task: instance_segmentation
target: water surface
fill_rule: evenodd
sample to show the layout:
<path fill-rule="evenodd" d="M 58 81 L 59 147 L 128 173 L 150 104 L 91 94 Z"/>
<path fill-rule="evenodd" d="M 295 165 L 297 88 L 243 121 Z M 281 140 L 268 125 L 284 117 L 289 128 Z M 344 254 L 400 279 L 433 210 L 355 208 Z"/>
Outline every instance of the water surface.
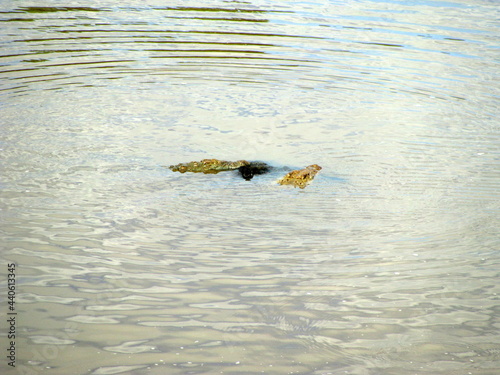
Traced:
<path fill-rule="evenodd" d="M 227 374 L 494 375 L 500 367 L 500 339 L 498 334 L 499 206 L 499 7 L 492 1 L 213 1 L 200 2 L 182 1 L 90 1 L 79 7 L 54 1 L 28 2 L 23 0 L 5 6 L 1 13 L 0 76 L 2 273 L 10 261 L 17 264 L 17 368 L 8 373 L 51 374 Z M 297 168 L 316 163 L 324 169 L 305 191 L 276 185 L 280 170 L 246 181 L 231 172 L 214 175 L 173 173 L 164 166 L 212 157 L 227 160 L 263 160 L 275 166 Z"/>

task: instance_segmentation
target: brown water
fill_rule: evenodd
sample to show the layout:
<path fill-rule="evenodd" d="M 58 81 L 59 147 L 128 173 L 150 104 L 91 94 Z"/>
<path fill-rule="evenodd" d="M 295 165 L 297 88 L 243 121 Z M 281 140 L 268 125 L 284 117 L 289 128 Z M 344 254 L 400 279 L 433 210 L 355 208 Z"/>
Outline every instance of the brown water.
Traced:
<path fill-rule="evenodd" d="M 16 263 L 16 368 L 11 368 L 2 354 L 2 374 L 215 374 L 494 375 L 500 372 L 499 272 L 500 180 L 499 75 L 500 9 L 495 1 L 247 1 L 86 1 L 84 7 L 71 2 L 21 0 L 4 5 L 0 14 L 1 254 L 3 276 L 10 261 Z M 214 175 L 172 173 L 164 165 L 209 158 L 261 160 L 277 166 L 302 167 L 316 162 L 324 168 L 305 191 L 275 184 L 283 172 L 275 172 L 246 181 L 231 172 Z M 6 353 L 6 276 L 2 277 L 2 353 Z"/>

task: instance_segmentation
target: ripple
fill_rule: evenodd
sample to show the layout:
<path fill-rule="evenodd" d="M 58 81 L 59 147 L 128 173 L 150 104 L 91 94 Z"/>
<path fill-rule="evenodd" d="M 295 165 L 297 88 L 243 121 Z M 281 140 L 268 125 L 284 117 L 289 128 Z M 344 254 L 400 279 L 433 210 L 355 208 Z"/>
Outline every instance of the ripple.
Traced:
<path fill-rule="evenodd" d="M 106 366 L 100 367 L 91 372 L 90 374 L 95 375 L 111 375 L 124 373 L 128 373 L 131 371 L 133 371 L 147 368 L 147 366 L 141 365 L 133 365 L 125 366 L 127 365 L 123 365 L 121 366 Z"/>
<path fill-rule="evenodd" d="M 123 311 L 129 311 L 141 309 L 149 307 L 142 305 L 139 306 L 130 304 L 115 304 L 111 306 L 94 305 L 90 305 L 85 308 L 89 311 L 108 311 L 112 310 Z"/>
<path fill-rule="evenodd" d="M 126 315 L 105 315 L 101 316 L 81 315 L 77 315 L 65 319 L 68 321 L 87 324 L 116 324 L 120 323 L 120 319 L 126 318 Z"/>
<path fill-rule="evenodd" d="M 29 336 L 29 339 L 33 341 L 33 343 L 37 344 L 56 345 L 68 345 L 73 344 L 77 341 L 65 339 L 61 339 L 56 337 L 50 336 Z"/>
<path fill-rule="evenodd" d="M 69 305 L 78 302 L 85 300 L 81 298 L 74 298 L 66 297 L 68 298 L 58 296 L 38 295 L 31 293 L 22 293 L 16 297 L 18 302 L 23 303 L 46 302 L 51 303 L 55 303 Z"/>
<path fill-rule="evenodd" d="M 143 340 L 141 341 L 134 341 L 124 342 L 119 345 L 113 346 L 108 346 L 103 348 L 103 350 L 119 353 L 133 354 L 151 351 L 152 349 L 151 345 L 140 345 L 149 341 Z"/>
<path fill-rule="evenodd" d="M 84 7 L 20 7 L 4 12 L 1 21 L 6 25 L 10 41 L 8 50 L 0 59 L 7 69 L 1 72 L 9 83 L 2 89 L 21 93 L 30 88 L 60 89 L 66 86 L 85 86 L 104 85 L 103 80 L 126 79 L 130 74 L 156 80 L 155 76 L 193 81 L 218 80 L 248 84 L 272 84 L 276 87 L 288 87 L 287 75 L 293 72 L 296 85 L 312 85 L 323 90 L 331 88 L 354 89 L 362 83 L 366 89 L 375 84 L 374 89 L 443 99 L 460 98 L 442 89 L 439 80 L 461 81 L 459 76 L 446 74 L 446 65 L 459 63 L 460 59 L 476 58 L 468 44 L 481 43 L 490 48 L 488 37 L 479 30 L 468 27 L 447 27 L 439 25 L 418 25 L 416 20 L 424 21 L 428 13 L 422 8 L 417 11 L 412 5 L 402 6 L 408 11 L 400 12 L 401 5 L 388 4 L 384 10 L 388 16 L 380 17 L 381 9 L 361 9 L 356 5 L 361 15 L 354 16 L 346 9 L 332 5 L 327 10 L 334 14 L 278 9 L 268 5 L 251 9 L 242 6 L 206 7 L 153 7 L 149 6 L 100 8 Z M 435 61 L 429 62 L 438 65 L 443 75 L 429 75 L 420 64 L 430 53 L 434 53 Z M 33 35 L 16 39 L 26 22 L 32 23 Z M 470 8 L 452 7 L 450 17 L 458 17 Z M 394 62 L 406 67 L 405 75 L 394 75 Z M 398 42 L 404 37 L 405 44 Z"/>

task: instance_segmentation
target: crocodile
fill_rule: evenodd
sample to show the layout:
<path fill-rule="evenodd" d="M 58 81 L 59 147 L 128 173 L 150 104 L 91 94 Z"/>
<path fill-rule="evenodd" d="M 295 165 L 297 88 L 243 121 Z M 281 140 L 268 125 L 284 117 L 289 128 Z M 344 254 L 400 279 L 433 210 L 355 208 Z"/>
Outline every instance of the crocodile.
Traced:
<path fill-rule="evenodd" d="M 268 172 L 275 168 L 264 162 L 251 162 L 244 160 L 240 160 L 233 162 L 214 159 L 202 159 L 204 160 L 178 164 L 169 166 L 172 171 L 182 173 L 189 172 L 211 174 L 216 174 L 223 171 L 228 171 L 237 170 L 242 177 L 249 182 L 255 175 L 260 175 Z M 322 168 L 317 163 L 300 170 L 294 170 L 288 173 L 277 182 L 281 185 L 290 185 L 304 189 L 313 180 L 316 175 Z"/>
<path fill-rule="evenodd" d="M 311 183 L 315 176 L 315 175 L 323 168 L 316 164 L 312 164 L 303 169 L 299 170 L 294 170 L 288 173 L 282 178 L 277 182 L 281 185 L 292 185 L 299 188 L 304 189 L 307 185 Z"/>

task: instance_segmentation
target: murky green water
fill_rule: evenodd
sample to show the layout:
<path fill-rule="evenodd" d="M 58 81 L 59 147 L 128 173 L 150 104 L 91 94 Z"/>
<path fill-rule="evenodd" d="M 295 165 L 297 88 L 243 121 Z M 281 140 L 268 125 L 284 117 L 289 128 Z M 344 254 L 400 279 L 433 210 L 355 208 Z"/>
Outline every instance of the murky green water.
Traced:
<path fill-rule="evenodd" d="M 500 9 L 495 1 L 230 1 L 88 1 L 82 6 L 70 1 L 6 2 L 0 15 L 1 237 L 2 276 L 7 274 L 7 263 L 16 262 L 17 302 L 16 368 L 11 368 L 2 354 L 2 373 L 74 375 L 135 374 L 212 374 L 495 375 L 500 367 L 499 304 L 500 153 L 499 108 Z M 277 166 L 302 167 L 316 162 L 324 169 L 305 191 L 275 184 L 283 172 L 275 172 L 245 181 L 232 172 L 210 175 L 172 173 L 163 166 L 209 158 L 261 160 Z M 7 318 L 6 276 L 2 277 L 2 332 Z M 3 334 L 1 352 L 9 348 Z"/>

